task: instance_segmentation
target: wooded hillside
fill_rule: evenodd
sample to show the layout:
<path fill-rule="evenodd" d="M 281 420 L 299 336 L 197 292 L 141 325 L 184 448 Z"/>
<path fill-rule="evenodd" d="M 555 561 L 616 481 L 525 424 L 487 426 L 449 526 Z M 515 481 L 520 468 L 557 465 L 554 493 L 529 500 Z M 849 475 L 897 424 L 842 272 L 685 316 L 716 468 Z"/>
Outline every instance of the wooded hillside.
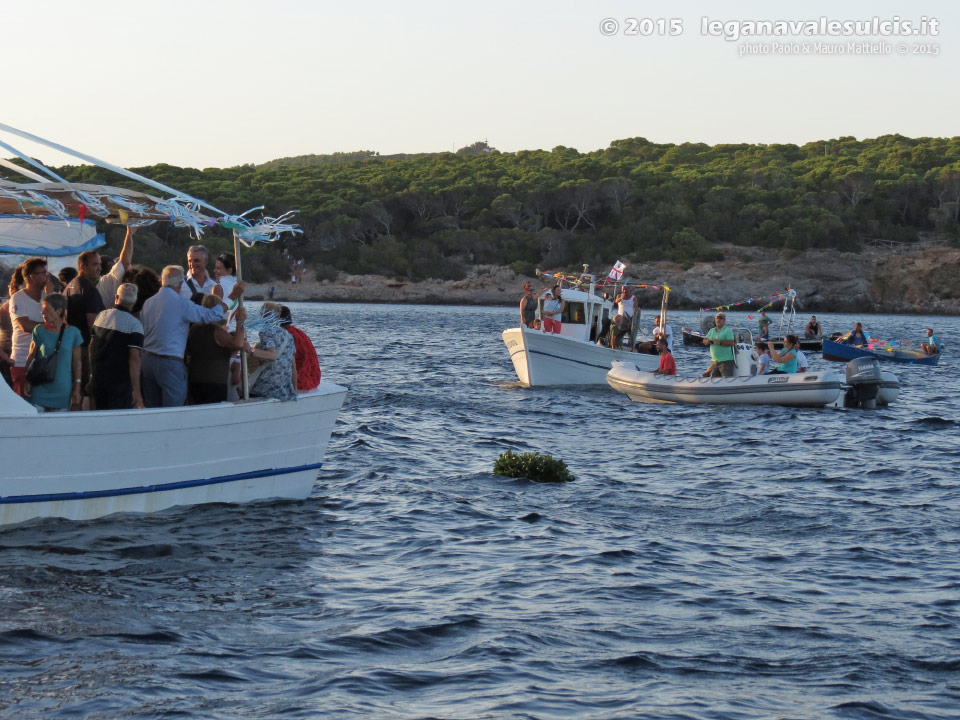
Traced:
<path fill-rule="evenodd" d="M 160 164 L 135 171 L 234 212 L 265 204 L 268 215 L 297 208 L 305 236 L 287 243 L 287 251 L 327 276 L 339 268 L 353 273 L 380 273 L 413 279 L 462 277 L 467 264 L 511 265 L 517 270 L 576 268 L 582 261 L 601 268 L 620 258 L 641 261 L 667 259 L 684 264 L 721 258 L 720 243 L 779 249 L 794 254 L 810 248 L 856 251 L 864 238 L 911 242 L 933 237 L 955 243 L 960 235 L 960 138 L 912 138 L 890 135 L 861 141 L 848 137 L 800 145 L 754 145 L 656 144 L 640 138 L 615 141 L 608 149 L 584 154 L 567 147 L 502 154 L 480 142 L 454 153 L 388 157 L 366 152 L 279 159 L 265 165 L 199 170 Z M 59 169 L 69 180 L 124 185 L 108 172 L 88 166 Z M 187 240 L 178 231 L 156 228 L 156 252 L 163 256 L 168 245 L 178 263 Z M 286 265 L 278 247 L 260 250 L 257 273 L 283 275 Z M 210 245 L 226 244 L 227 238 L 211 238 Z"/>

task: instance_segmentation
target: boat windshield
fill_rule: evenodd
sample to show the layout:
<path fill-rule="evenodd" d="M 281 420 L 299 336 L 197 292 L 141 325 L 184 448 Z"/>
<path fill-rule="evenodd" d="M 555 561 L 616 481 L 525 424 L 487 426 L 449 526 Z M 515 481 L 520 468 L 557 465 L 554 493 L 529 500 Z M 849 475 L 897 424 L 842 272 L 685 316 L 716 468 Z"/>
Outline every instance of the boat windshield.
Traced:
<path fill-rule="evenodd" d="M 562 323 L 579 324 L 581 325 L 585 323 L 586 319 L 584 303 L 580 302 L 567 302 L 562 315 Z"/>

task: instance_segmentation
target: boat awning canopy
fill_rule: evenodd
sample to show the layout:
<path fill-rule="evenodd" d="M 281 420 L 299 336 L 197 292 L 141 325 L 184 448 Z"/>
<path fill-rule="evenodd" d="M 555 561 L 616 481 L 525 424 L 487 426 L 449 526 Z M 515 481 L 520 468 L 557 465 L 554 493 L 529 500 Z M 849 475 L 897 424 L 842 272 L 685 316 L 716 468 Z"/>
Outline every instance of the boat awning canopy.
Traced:
<path fill-rule="evenodd" d="M 0 147 L 14 154 L 24 165 L 2 159 L 0 165 L 33 182 L 17 182 L 0 177 L 0 253 L 35 255 L 69 255 L 103 245 L 96 232 L 96 220 L 114 221 L 134 226 L 168 222 L 178 227 L 188 227 L 198 239 L 205 230 L 218 225 L 234 231 L 239 241 L 248 246 L 258 242 L 271 242 L 284 233 L 300 234 L 300 228 L 288 222 L 294 211 L 276 217 L 247 218 L 264 207 L 253 208 L 237 215 L 226 212 L 208 203 L 126 169 L 105 162 L 0 123 L 0 131 L 53 149 L 115 173 L 152 191 L 157 191 L 157 195 L 125 188 L 69 182 L 11 144 L 0 140 Z"/>
<path fill-rule="evenodd" d="M 0 253 L 17 255 L 51 257 L 69 256 L 98 248 L 105 244 L 104 233 L 98 233 L 94 220 L 83 220 L 53 216 L 41 217 L 29 215 L 0 215 Z"/>

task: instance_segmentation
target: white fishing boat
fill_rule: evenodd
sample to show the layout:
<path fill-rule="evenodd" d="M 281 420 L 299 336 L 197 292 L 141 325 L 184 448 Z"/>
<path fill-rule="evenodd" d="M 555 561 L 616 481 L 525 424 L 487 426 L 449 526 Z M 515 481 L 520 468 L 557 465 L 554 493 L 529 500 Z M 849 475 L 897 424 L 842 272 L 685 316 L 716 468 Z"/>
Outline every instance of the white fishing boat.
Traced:
<path fill-rule="evenodd" d="M 607 375 L 607 382 L 614 389 L 627 394 L 633 401 L 662 403 L 774 405 L 796 407 L 853 407 L 870 408 L 891 403 L 899 396 L 900 385 L 895 375 L 881 371 L 877 362 L 858 361 L 848 366 L 845 378 L 831 371 L 757 375 L 757 356 L 748 330 L 741 330 L 734 345 L 735 377 L 674 376 L 654 374 L 630 362 L 615 362 Z"/>
<path fill-rule="evenodd" d="M 310 494 L 347 389 L 328 382 L 291 400 L 247 399 L 237 402 L 170 408 L 41 413 L 0 380 L 0 528 L 36 518 L 93 519 L 120 512 L 153 512 L 176 506 L 215 502 L 242 502 L 274 498 L 302 499 Z M 37 169 L 37 173 L 4 160 L 0 164 L 34 182 L 21 183 L 0 179 L 0 253 L 47 256 L 68 255 L 105 244 L 92 218 L 118 218 L 128 224 L 147 224 L 160 220 L 191 228 L 198 238 L 205 228 L 218 224 L 233 230 L 238 276 L 240 272 L 240 245 L 271 241 L 282 233 L 300 232 L 283 217 L 251 219 L 226 213 L 208 204 L 143 177 L 1 124 L 0 130 L 67 153 L 160 191 L 161 197 L 107 186 L 71 184 L 4 141 L 0 145 Z"/>
<path fill-rule="evenodd" d="M 610 299 L 597 295 L 594 277 L 586 272 L 576 280 L 577 287 L 563 287 L 562 293 L 565 306 L 562 317 L 562 325 L 560 334 L 548 333 L 522 326 L 504 330 L 502 336 L 520 383 L 527 386 L 605 385 L 606 375 L 614 361 L 628 361 L 643 369 L 654 370 L 659 366 L 659 356 L 611 348 L 597 343 L 615 313 L 615 305 Z M 662 316 L 665 311 L 669 288 L 663 287 Z M 625 338 L 627 348 L 632 347 L 635 337 Z M 637 285 L 643 288 L 655 286 Z"/>
<path fill-rule="evenodd" d="M 310 495 L 347 389 L 327 382 L 291 401 L 264 399 L 176 408 L 49 413 L 39 413 L 0 380 L 0 454 L 3 458 L 0 485 L 0 527 L 38 518 L 93 519 L 120 512 L 155 512 L 175 506 L 217 502 L 234 503 L 273 498 L 303 499 Z"/>

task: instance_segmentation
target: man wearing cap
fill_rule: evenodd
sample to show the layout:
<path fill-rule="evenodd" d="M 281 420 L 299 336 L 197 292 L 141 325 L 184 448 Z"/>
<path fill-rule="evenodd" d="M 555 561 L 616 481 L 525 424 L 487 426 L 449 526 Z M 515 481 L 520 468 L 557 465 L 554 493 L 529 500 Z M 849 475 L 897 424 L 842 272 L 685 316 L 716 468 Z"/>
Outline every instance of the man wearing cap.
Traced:
<path fill-rule="evenodd" d="M 319 385 L 321 378 L 321 371 L 317 354 L 312 342 L 304 332 L 292 324 L 292 316 L 288 307 L 280 305 L 279 318 L 281 327 L 287 331 L 293 338 L 295 350 L 294 362 L 296 371 L 296 378 L 295 389 L 299 392 L 304 392 L 314 389 Z"/>
<path fill-rule="evenodd" d="M 710 347 L 712 363 L 702 375 L 704 377 L 734 377 L 735 373 L 734 352 L 735 341 L 733 331 L 725 325 L 725 316 L 722 312 L 715 315 L 716 326 L 710 329 L 702 343 Z"/>

